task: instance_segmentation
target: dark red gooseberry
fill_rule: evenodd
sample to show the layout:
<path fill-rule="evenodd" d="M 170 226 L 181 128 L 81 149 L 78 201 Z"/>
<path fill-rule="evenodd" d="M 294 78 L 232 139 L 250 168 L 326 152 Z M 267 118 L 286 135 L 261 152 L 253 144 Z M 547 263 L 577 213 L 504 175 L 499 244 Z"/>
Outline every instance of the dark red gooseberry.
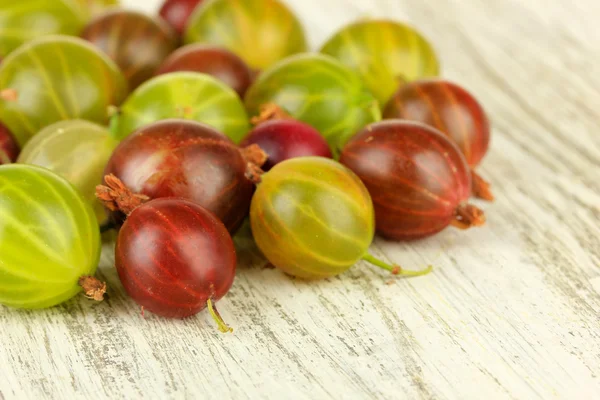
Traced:
<path fill-rule="evenodd" d="M 241 143 L 242 146 L 248 146 L 254 144 L 258 145 L 261 149 L 267 153 L 268 157 L 267 161 L 263 167 L 265 171 L 269 170 L 275 165 L 283 161 L 297 157 L 314 156 L 319 156 L 328 158 L 332 158 L 332 154 L 327 142 L 316 129 L 309 125 L 293 119 L 283 119 L 281 120 L 269 120 L 258 125 Z"/>
<path fill-rule="evenodd" d="M 145 195 L 153 199 L 164 197 L 178 197 L 190 200 L 206 208 L 220 218 L 231 233 L 236 232 L 248 214 L 254 187 L 251 177 L 250 165 L 243 156 L 240 149 L 227 137 L 209 126 L 196 122 L 180 120 L 166 120 L 142 128 L 126 138 L 115 150 L 105 169 L 106 175 L 113 174 L 123 182 L 131 191 Z"/>
<path fill-rule="evenodd" d="M 20 150 L 18 145 L 14 137 L 7 127 L 2 123 L 0 121 L 0 165 L 7 164 L 15 162 L 19 154 Z"/>
<path fill-rule="evenodd" d="M 473 95 L 463 88 L 453 83 L 440 79 L 417 81 L 401 86 L 387 105 L 384 111 L 384 119 L 405 119 L 424 123 L 435 128 L 444 134 L 457 144 L 471 167 L 477 166 L 488 151 L 490 139 L 490 124 L 487 116 L 483 108 Z M 489 200 L 493 200 L 493 195 L 489 192 L 486 181 L 480 181 L 479 176 L 474 176 L 474 194 Z"/>
<path fill-rule="evenodd" d="M 168 57 L 158 70 L 156 75 L 179 71 L 187 71 L 203 73 L 213 76 L 232 88 L 243 98 L 248 88 L 252 83 L 252 72 L 242 59 L 230 51 L 220 48 L 202 44 L 193 44 L 184 47 L 178 50 Z"/>
<path fill-rule="evenodd" d="M 195 9 L 204 0 L 166 0 L 159 11 L 160 16 L 172 26 L 180 36 L 185 32 L 189 18 Z"/>
<path fill-rule="evenodd" d="M 119 233 L 115 253 L 115 263 L 121 281 L 128 294 L 144 309 L 161 316 L 171 318 L 186 318 L 196 314 L 208 306 L 212 314 L 214 310 L 213 303 L 222 298 L 229 290 L 234 280 L 236 268 L 236 255 L 233 242 L 226 228 L 212 213 L 194 203 L 182 199 L 166 198 L 151 201 L 138 207 L 129 215 Z"/>
<path fill-rule="evenodd" d="M 130 89 L 134 89 L 152 77 L 157 69 L 166 58 L 170 54 L 178 47 L 178 40 L 173 30 L 161 19 L 151 17 L 139 12 L 129 10 L 115 9 L 100 15 L 91 21 L 85 28 L 81 36 L 108 55 L 121 69 L 128 81 Z"/>
<path fill-rule="evenodd" d="M 470 195 L 471 182 L 470 171 L 465 159 L 459 149 L 440 132 L 424 124 L 398 120 L 390 120 L 373 124 L 367 127 L 348 142 L 343 150 L 340 161 L 359 176 L 371 194 L 375 208 L 376 228 L 379 234 L 389 239 L 404 240 L 421 238 L 437 233 L 451 224 L 463 229 L 483 224 L 485 220 L 482 210 L 466 203 Z"/>

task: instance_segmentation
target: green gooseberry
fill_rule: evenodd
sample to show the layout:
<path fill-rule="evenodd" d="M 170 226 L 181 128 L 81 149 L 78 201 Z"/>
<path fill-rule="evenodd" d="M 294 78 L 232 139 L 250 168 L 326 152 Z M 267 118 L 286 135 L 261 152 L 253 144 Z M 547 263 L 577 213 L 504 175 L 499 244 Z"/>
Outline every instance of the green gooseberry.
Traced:
<path fill-rule="evenodd" d="M 80 278 L 93 275 L 97 267 L 101 250 L 99 227 L 92 208 L 69 182 L 55 173 L 41 167 L 17 164 L 0 166 L 0 304 L 16 308 L 37 309 L 50 307 L 63 303 L 81 291 L 79 284 Z"/>
<path fill-rule="evenodd" d="M 258 247 L 272 264 L 292 276 L 307 279 L 317 279 L 335 276 L 346 271 L 362 259 L 398 275 L 416 276 L 428 273 L 431 268 L 420 271 L 404 271 L 398 266 L 392 266 L 377 259 L 368 253 L 375 231 L 375 224 L 373 203 L 365 186 L 353 172 L 335 161 L 319 157 L 304 157 L 287 160 L 277 165 L 263 176 L 252 201 L 250 219 L 252 232 Z"/>
<path fill-rule="evenodd" d="M 109 121 L 108 108 L 112 105 L 120 105 L 127 93 L 127 84 L 118 67 L 105 55 L 82 39 L 58 35 L 36 39 L 22 46 L 7 57 L 0 66 L 0 119 L 9 127 L 22 147 L 34 135 L 47 126 L 62 120 L 82 119 L 104 124 Z"/>
<path fill-rule="evenodd" d="M 122 106 L 119 122 L 119 138 L 124 138 L 140 127 L 165 119 L 178 118 L 193 120 L 209 125 L 224 133 L 237 143 L 245 136 L 249 129 L 249 122 L 244 106 L 236 92 L 225 84 L 209 75 L 193 72 L 174 72 L 153 78 L 134 91 Z"/>
<path fill-rule="evenodd" d="M 332 56 L 359 73 L 367 86 L 379 100 L 381 107 L 385 106 L 393 94 L 402 83 L 426 77 L 433 77 L 439 75 L 439 62 L 432 46 L 413 27 L 393 21 L 385 20 L 368 20 L 352 24 L 344 28 L 327 41 L 321 50 L 322 53 Z"/>
<path fill-rule="evenodd" d="M 78 35 L 85 23 L 84 14 L 68 0 L 0 0 L 0 58 L 3 58 L 23 44 L 35 38 L 53 34 Z"/>
<path fill-rule="evenodd" d="M 28 142 L 21 152 L 17 162 L 24 164 L 37 165 L 49 169 L 65 178 L 78 189 L 88 203 L 93 206 L 97 218 L 100 224 L 106 222 L 107 217 L 103 205 L 96 199 L 95 192 L 96 186 L 102 184 L 103 180 L 104 170 L 109 159 L 119 142 L 114 139 L 107 128 L 91 122 L 82 120 L 71 120 L 56 123 L 45 128 L 41 131 Z"/>
<path fill-rule="evenodd" d="M 364 86 L 359 75 L 330 56 L 318 54 L 300 54 L 284 60 L 262 73 L 248 91 L 246 97 L 246 106 L 251 116 L 257 116 L 265 105 L 276 104 L 293 117 L 314 127 L 324 136 L 334 151 L 338 152 L 349 139 L 365 126 L 381 119 L 381 111 L 375 98 Z"/>
<path fill-rule="evenodd" d="M 190 18 L 185 36 L 186 44 L 200 42 L 223 47 L 237 54 L 253 69 L 262 70 L 291 55 L 307 51 L 307 43 L 303 29 L 299 21 L 289 8 L 278 0 L 213 0 L 199 6 Z"/>

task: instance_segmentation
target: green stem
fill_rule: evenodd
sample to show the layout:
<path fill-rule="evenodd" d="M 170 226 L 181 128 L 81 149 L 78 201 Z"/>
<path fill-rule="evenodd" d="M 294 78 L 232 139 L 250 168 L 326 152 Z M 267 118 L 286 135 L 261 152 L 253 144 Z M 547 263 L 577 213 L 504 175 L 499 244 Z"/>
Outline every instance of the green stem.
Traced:
<path fill-rule="evenodd" d="M 217 309 L 215 305 L 213 305 L 212 299 L 208 298 L 207 303 L 208 310 L 215 322 L 216 322 L 219 329 L 222 333 L 226 333 L 233 332 L 233 329 L 226 324 Z"/>
<path fill-rule="evenodd" d="M 404 270 L 401 266 L 388 264 L 370 254 L 371 253 L 367 253 L 363 256 L 363 260 L 364 260 L 374 265 L 391 272 L 394 275 L 406 276 L 411 277 L 422 276 L 427 274 L 431 272 L 433 268 L 430 266 L 424 269 L 416 271 L 412 271 Z"/>

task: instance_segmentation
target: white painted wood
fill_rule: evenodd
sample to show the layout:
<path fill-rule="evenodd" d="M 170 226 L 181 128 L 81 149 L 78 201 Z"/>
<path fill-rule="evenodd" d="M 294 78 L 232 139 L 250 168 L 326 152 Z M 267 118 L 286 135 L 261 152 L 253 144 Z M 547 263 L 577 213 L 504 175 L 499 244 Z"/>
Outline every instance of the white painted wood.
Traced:
<path fill-rule="evenodd" d="M 481 98 L 494 123 L 493 147 L 480 172 L 492 181 L 498 201 L 482 205 L 490 220 L 486 227 L 464 233 L 450 229 L 429 240 L 407 244 L 376 241 L 373 251 L 407 266 L 436 265 L 433 275 L 386 284 L 388 277 L 363 263 L 339 278 L 311 284 L 289 279 L 276 270 L 262 269 L 264 262 L 251 245 L 242 250 L 238 276 L 231 293 L 219 303 L 222 314 L 235 328 L 234 335 L 219 334 L 205 313 L 186 321 L 167 321 L 147 314 L 144 320 L 135 304 L 125 297 L 106 248 L 100 272 L 112 289 L 109 301 L 95 306 L 82 298 L 48 311 L 26 312 L 0 308 L 0 399 L 135 398 L 289 398 L 298 399 L 345 398 L 526 399 L 533 398 L 600 399 L 600 134 L 600 77 L 600 3 L 594 0 L 567 2 L 535 0 L 439 1 L 405 0 L 289 0 L 304 21 L 314 46 L 344 24 L 365 15 L 393 17 L 416 25 L 434 43 L 443 61 L 444 75 L 465 85 Z M 136 6 L 149 11 L 155 10 L 156 1 L 138 0 Z"/>

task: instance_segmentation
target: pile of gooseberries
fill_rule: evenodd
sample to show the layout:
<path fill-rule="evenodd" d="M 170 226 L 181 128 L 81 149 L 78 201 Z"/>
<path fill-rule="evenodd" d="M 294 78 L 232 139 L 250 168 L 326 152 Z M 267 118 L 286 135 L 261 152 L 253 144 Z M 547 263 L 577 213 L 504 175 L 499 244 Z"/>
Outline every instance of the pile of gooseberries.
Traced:
<path fill-rule="evenodd" d="M 214 304 L 226 295 L 234 283 L 238 258 L 233 237 L 248 220 L 253 239 L 268 262 L 293 278 L 311 280 L 335 277 L 363 260 L 397 276 L 423 276 L 433 268 L 410 270 L 374 257 L 369 250 L 376 234 L 392 242 L 423 239 L 452 226 L 462 229 L 484 225 L 486 215 L 469 200 L 473 197 L 493 201 L 489 184 L 474 171 L 489 149 L 490 121 L 474 94 L 457 84 L 439 78 L 440 62 L 430 42 L 412 26 L 391 20 L 360 20 L 339 30 L 316 52 L 309 52 L 302 23 L 281 0 L 167 0 L 155 17 L 119 7 L 116 0 L 21 0 L 0 8 L 0 287 L 0 305 L 29 309 L 48 308 L 68 301 L 79 293 L 100 302 L 109 288 L 95 276 L 103 241 L 114 242 L 115 264 L 123 289 L 143 309 L 165 318 L 190 318 L 206 308 L 222 332 L 231 331 Z"/>

